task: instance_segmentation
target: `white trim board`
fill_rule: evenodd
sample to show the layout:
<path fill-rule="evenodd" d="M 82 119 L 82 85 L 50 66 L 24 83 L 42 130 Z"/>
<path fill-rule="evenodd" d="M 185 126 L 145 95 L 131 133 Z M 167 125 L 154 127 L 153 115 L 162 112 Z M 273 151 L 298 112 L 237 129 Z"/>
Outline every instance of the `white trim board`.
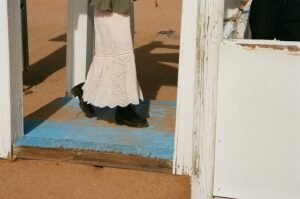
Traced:
<path fill-rule="evenodd" d="M 197 20 L 197 34 L 196 45 L 197 43 L 196 56 L 195 85 L 195 96 L 193 118 L 192 147 L 193 148 L 192 157 L 192 199 L 211 199 L 213 196 L 213 185 L 215 158 L 215 144 L 216 110 L 218 70 L 219 48 L 220 43 L 223 37 L 224 1 L 216 0 L 198 0 L 197 11 L 198 15 Z"/>
<path fill-rule="evenodd" d="M 0 120 L 2 124 L 0 135 L 0 157 L 7 158 L 10 152 L 11 143 L 11 118 L 10 107 L 11 101 L 10 103 L 11 98 L 10 93 L 10 72 L 9 68 L 10 64 L 9 53 L 9 39 L 8 32 L 9 34 L 8 22 L 8 18 L 7 1 L 0 1 L 0 56 L 2 71 L 0 74 L 0 85 L 6 85 L 1 89 L 3 95 L 0 104 Z"/>
<path fill-rule="evenodd" d="M 195 75 L 196 55 L 196 51 L 197 13 L 197 1 L 187 0 L 183 0 L 182 10 L 181 29 L 180 52 L 179 65 L 177 101 L 176 124 L 175 145 L 174 150 L 173 173 L 180 175 L 191 175 L 192 161 L 192 141 L 193 123 L 194 91 Z"/>
<path fill-rule="evenodd" d="M 67 42 L 67 65 L 66 76 L 67 74 L 66 83 L 66 95 L 71 96 L 70 89 L 76 85 L 85 81 L 87 69 L 87 64 L 90 59 L 86 56 L 93 56 L 89 49 L 93 49 L 92 42 L 88 42 L 88 30 L 92 31 L 93 29 L 88 27 L 89 22 L 90 18 L 88 17 L 89 5 L 89 0 L 68 0 L 68 19 Z"/>
<path fill-rule="evenodd" d="M 0 57 L 1 63 L 0 84 L 1 95 L 0 106 L 0 119 L 1 123 L 0 136 L 0 158 L 9 158 L 11 154 L 12 142 L 19 137 L 23 135 L 23 115 L 22 84 L 22 70 L 23 66 L 22 53 L 22 45 L 21 22 L 21 17 L 20 0 L 4 0 L 0 2 Z"/>

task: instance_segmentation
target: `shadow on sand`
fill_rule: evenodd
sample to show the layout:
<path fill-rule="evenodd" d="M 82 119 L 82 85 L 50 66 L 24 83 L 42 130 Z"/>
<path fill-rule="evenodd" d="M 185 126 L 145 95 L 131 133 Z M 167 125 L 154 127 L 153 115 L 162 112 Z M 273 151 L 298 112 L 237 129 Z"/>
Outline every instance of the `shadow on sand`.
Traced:
<path fill-rule="evenodd" d="M 137 109 L 140 114 L 145 117 L 149 117 L 148 110 L 149 112 L 150 99 L 156 99 L 160 87 L 165 85 L 170 86 L 176 86 L 177 82 L 178 68 L 168 64 L 169 63 L 174 64 L 178 63 L 179 53 L 152 53 L 155 49 L 159 48 L 180 50 L 178 45 L 166 45 L 159 41 L 153 41 L 153 42 L 135 49 L 138 78 L 144 94 L 144 98 L 149 100 L 145 100 Z M 50 54 L 46 57 L 31 65 L 28 71 L 23 73 L 24 85 L 33 86 L 43 82 L 48 77 L 57 71 L 66 66 L 66 46 L 61 48 Z M 57 111 L 68 103 L 72 99 L 66 100 L 62 100 L 58 98 L 47 105 L 32 113 L 25 118 L 25 120 L 29 118 L 39 118 L 40 122 L 47 120 Z M 114 122 L 114 110 L 97 109 L 97 118 L 100 120 L 105 120 L 111 123 Z M 50 40 L 51 41 L 58 41 L 65 42 L 66 38 L 65 33 Z M 30 128 L 25 131 L 30 131 Z"/>

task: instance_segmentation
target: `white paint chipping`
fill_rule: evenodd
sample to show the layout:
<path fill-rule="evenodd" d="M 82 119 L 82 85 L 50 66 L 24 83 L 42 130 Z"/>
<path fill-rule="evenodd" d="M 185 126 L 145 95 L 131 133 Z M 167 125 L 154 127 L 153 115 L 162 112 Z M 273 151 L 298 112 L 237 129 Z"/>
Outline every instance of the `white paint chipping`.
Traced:
<path fill-rule="evenodd" d="M 219 52 L 219 46 L 223 36 L 224 1 L 216 0 L 198 0 L 198 15 L 197 19 L 198 23 L 197 28 L 197 52 L 195 87 L 195 100 L 193 120 L 194 120 L 193 133 L 193 148 L 192 195 L 192 199 L 211 199 L 213 196 L 213 188 L 215 152 L 216 103 L 217 97 L 218 64 Z"/>
<path fill-rule="evenodd" d="M 175 145 L 173 166 L 173 170 L 174 174 L 183 175 L 191 175 L 192 161 L 192 139 L 193 123 L 194 91 L 194 82 L 196 58 L 196 38 L 197 16 L 197 1 L 187 0 L 183 0 L 182 10 L 181 33 L 180 53 L 179 64 L 179 70 L 177 103 L 176 124 Z"/>
<path fill-rule="evenodd" d="M 194 97 L 195 95 L 195 70 L 198 57 L 196 57 L 196 50 L 200 45 L 198 36 L 202 31 L 206 32 L 208 31 L 205 26 L 204 23 L 207 24 L 203 17 L 200 19 L 200 10 L 207 18 L 206 20 L 214 21 L 217 13 L 220 19 L 224 18 L 225 19 L 232 18 L 237 13 L 240 4 L 240 0 L 227 0 L 221 2 L 224 12 L 215 10 L 211 10 L 207 13 L 209 6 L 214 6 L 214 8 L 218 7 L 218 5 L 212 5 L 216 2 L 204 3 L 201 4 L 206 5 L 205 11 L 197 8 L 200 1 L 183 0 L 182 5 L 181 34 L 179 69 L 178 87 L 177 104 L 175 145 L 173 167 L 173 173 L 180 175 L 192 175 L 192 171 L 193 163 L 192 165 L 193 121 L 193 113 L 195 109 Z M 212 41 L 213 37 L 217 35 L 216 40 L 220 41 L 219 32 L 216 33 L 206 40 Z M 210 31 L 214 28 L 214 30 L 220 31 L 222 30 L 216 27 L 212 27 L 216 24 L 211 24 Z M 197 23 L 202 23 L 202 29 L 197 28 Z M 211 54 L 211 51 L 208 56 L 214 56 L 217 54 Z M 215 46 L 211 46 L 210 49 L 216 48 Z M 211 58 L 217 61 L 214 57 Z M 217 26 L 221 24 L 218 23 Z"/>

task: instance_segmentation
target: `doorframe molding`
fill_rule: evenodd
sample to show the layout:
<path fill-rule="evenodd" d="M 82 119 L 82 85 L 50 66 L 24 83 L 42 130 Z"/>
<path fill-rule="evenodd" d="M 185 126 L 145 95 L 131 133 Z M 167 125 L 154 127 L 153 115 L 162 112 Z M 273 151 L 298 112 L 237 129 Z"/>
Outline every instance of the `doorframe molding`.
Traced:
<path fill-rule="evenodd" d="M 11 158 L 12 154 L 12 143 L 17 139 L 23 135 L 23 108 L 22 77 L 23 64 L 22 43 L 22 33 L 21 10 L 20 6 L 21 4 L 20 0 L 2 0 L 0 3 L 0 58 L 1 62 L 0 85 L 1 94 L 0 107 L 0 119 L 1 123 L 0 138 L 0 158 Z"/>

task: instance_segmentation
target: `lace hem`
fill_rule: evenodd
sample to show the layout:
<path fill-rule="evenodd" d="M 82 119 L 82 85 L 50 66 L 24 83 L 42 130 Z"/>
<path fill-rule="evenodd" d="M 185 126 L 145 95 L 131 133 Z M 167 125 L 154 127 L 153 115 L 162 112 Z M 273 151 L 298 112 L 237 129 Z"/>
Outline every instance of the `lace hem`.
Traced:
<path fill-rule="evenodd" d="M 84 92 L 83 99 L 87 102 L 99 107 L 108 107 L 113 108 L 117 106 L 121 106 L 124 107 L 130 104 L 134 104 L 136 105 L 140 103 L 140 100 L 143 100 L 143 95 L 136 76 L 136 70 L 134 54 L 133 53 L 129 53 L 116 56 L 109 57 L 105 56 L 99 56 L 95 55 L 86 81 L 83 87 Z"/>

